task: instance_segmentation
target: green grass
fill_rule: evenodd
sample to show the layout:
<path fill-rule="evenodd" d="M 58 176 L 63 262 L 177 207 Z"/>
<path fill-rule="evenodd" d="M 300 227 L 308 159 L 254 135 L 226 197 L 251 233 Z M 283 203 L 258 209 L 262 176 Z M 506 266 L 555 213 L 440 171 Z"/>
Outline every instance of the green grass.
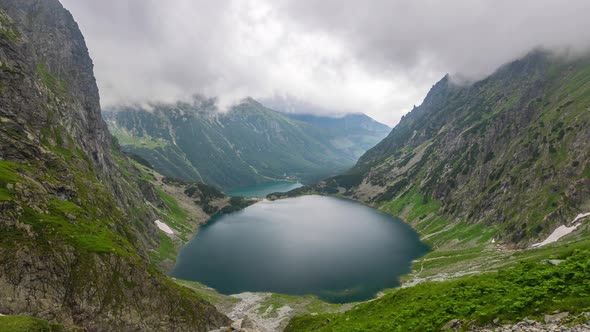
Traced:
<path fill-rule="evenodd" d="M 5 332 L 59 332 L 66 331 L 63 326 L 55 324 L 51 324 L 46 321 L 28 316 L 0 316 L 0 331 Z"/>
<path fill-rule="evenodd" d="M 260 303 L 260 307 L 256 310 L 258 314 L 266 314 L 267 317 L 277 317 L 277 310 L 285 306 L 288 306 L 292 308 L 297 307 L 301 310 L 303 310 L 308 313 L 317 313 L 315 314 L 333 312 L 339 311 L 342 307 L 342 304 L 334 304 L 325 302 L 314 296 L 294 296 L 282 294 L 272 294 Z"/>
<path fill-rule="evenodd" d="M 189 289 L 193 292 L 200 298 L 214 304 L 227 306 L 232 305 L 240 301 L 237 298 L 225 295 L 219 293 L 213 289 L 207 286 L 197 282 L 177 279 L 173 279 L 174 282 Z"/>
<path fill-rule="evenodd" d="M 477 253 L 481 253 L 484 249 L 484 247 L 480 246 L 475 246 L 477 247 L 472 247 L 463 249 L 455 250 L 439 250 L 428 253 L 424 256 L 421 258 L 431 258 L 450 257 L 467 255 Z"/>
<path fill-rule="evenodd" d="M 64 95 L 67 90 L 65 81 L 57 77 L 52 73 L 50 71 L 45 64 L 39 63 L 37 67 L 37 71 L 40 78 L 44 85 L 52 92 L 57 95 Z"/>
<path fill-rule="evenodd" d="M 79 206 L 70 201 L 48 197 L 48 202 L 39 201 L 35 204 L 44 208 L 34 209 L 26 205 L 22 206 L 23 210 L 19 217 L 20 221 L 31 226 L 40 235 L 39 240 L 49 246 L 53 243 L 68 243 L 79 249 L 94 252 L 115 252 L 127 256 L 134 256 L 135 251 L 132 245 L 120 231 L 114 228 L 114 219 L 121 216 L 113 207 L 112 197 L 107 193 L 105 188 L 97 181 L 91 171 L 85 171 L 81 168 L 75 168 L 74 177 L 80 200 L 85 205 Z M 7 161 L 0 161 L 0 201 L 12 200 L 15 196 L 12 190 L 6 189 L 7 185 L 19 185 L 27 190 L 44 191 L 37 182 L 30 180 L 34 167 Z M 71 162 L 81 161 L 76 158 Z"/>
<path fill-rule="evenodd" d="M 12 195 L 12 194 L 8 189 L 4 188 L 0 188 L 0 202 L 3 201 L 11 201 L 13 196 Z"/>
<path fill-rule="evenodd" d="M 441 205 L 437 200 L 430 199 L 419 193 L 415 187 L 412 188 L 397 198 L 381 206 L 381 210 L 382 210 L 393 215 L 402 216 L 402 215 L 411 223 L 418 220 L 423 220 L 431 215 L 438 214 Z M 427 232 L 423 235 L 429 234 Z"/>
<path fill-rule="evenodd" d="M 469 277 L 465 277 L 452 281 L 423 283 L 413 287 L 396 290 L 380 299 L 362 304 L 344 313 L 298 317 L 291 321 L 286 331 L 439 331 L 450 319 L 458 319 L 478 325 L 488 324 L 495 318 L 505 321 L 515 321 L 525 318 L 541 318 L 542 314 L 557 310 L 577 313 L 590 310 L 590 250 L 572 252 L 561 265 L 557 266 L 537 261 L 522 262 L 514 267 L 502 269 L 498 272 Z"/>
<path fill-rule="evenodd" d="M 168 259 L 173 262 L 177 261 L 176 260 L 177 251 L 175 246 L 173 242 L 170 237 L 162 232 L 161 231 L 159 235 L 160 239 L 160 245 L 156 250 L 151 252 L 151 260 L 154 262 L 161 262 Z"/>
<path fill-rule="evenodd" d="M 20 221 L 30 225 L 45 239 L 46 245 L 50 245 L 54 242 L 66 242 L 82 250 L 101 253 L 117 253 L 122 256 L 129 257 L 135 255 L 135 250 L 128 240 L 118 233 L 112 230 L 107 226 L 110 222 L 107 220 L 98 220 L 85 217 L 81 217 L 76 220 L 69 220 L 63 212 L 52 203 L 48 214 L 38 212 L 26 206 L 20 217 Z M 64 205 L 71 209 L 70 204 L 60 202 Z"/>
<path fill-rule="evenodd" d="M 29 166 L 10 161 L 0 160 L 0 186 L 3 187 L 10 183 L 15 183 L 22 180 L 21 172 L 25 170 L 29 170 L 32 168 Z"/>
<path fill-rule="evenodd" d="M 158 195 L 165 205 L 165 209 L 160 209 L 160 212 L 166 217 L 164 221 L 173 229 L 182 233 L 182 235 L 187 235 L 186 230 L 191 228 L 188 226 L 186 221 L 189 216 L 187 211 L 180 207 L 180 206 L 174 197 L 173 197 L 160 188 L 156 188 Z"/>
<path fill-rule="evenodd" d="M 22 36 L 20 32 L 14 23 L 10 19 L 6 13 L 2 10 L 0 10 L 0 36 L 9 40 L 14 43 L 20 40 Z"/>
<path fill-rule="evenodd" d="M 166 148 L 169 144 L 166 140 L 159 138 L 154 138 L 150 136 L 137 136 L 131 133 L 124 128 L 112 124 L 108 127 L 112 133 L 112 135 L 116 137 L 122 146 L 131 146 L 148 149 L 152 150 L 160 148 Z"/>

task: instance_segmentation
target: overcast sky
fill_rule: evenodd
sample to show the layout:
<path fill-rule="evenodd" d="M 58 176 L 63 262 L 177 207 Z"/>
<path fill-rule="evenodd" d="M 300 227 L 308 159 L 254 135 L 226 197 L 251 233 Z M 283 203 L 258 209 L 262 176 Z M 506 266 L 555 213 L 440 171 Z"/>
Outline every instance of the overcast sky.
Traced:
<path fill-rule="evenodd" d="M 358 1 L 330 0 L 60 0 L 71 11 L 85 36 L 94 63 L 103 106 L 125 103 L 170 102 L 187 98 L 196 93 L 219 98 L 222 109 L 246 96 L 263 99 L 288 95 L 318 106 L 323 113 L 363 112 L 391 126 L 415 105 L 419 105 L 431 86 L 446 73 L 457 74 L 472 79 L 482 78 L 503 63 L 522 56 L 535 47 L 541 46 L 557 50 L 586 51 L 590 46 L 590 1 L 510 0 L 416 1 L 370 0 Z"/>

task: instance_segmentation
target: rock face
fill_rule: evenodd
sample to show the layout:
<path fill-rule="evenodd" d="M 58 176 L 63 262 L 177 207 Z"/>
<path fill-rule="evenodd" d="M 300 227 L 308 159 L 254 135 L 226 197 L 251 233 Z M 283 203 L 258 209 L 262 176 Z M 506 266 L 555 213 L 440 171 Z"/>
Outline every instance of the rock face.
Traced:
<path fill-rule="evenodd" d="M 149 249 L 158 245 L 159 235 L 153 220 L 159 219 L 155 207 L 163 205 L 154 189 L 111 141 L 106 125 L 101 118 L 98 92 L 93 73 L 93 66 L 82 35 L 72 17 L 57 0 L 0 0 L 0 148 L 0 298 L 0 314 L 26 314 L 70 326 L 80 326 L 92 331 L 203 331 L 228 324 L 229 319 L 216 311 L 214 307 L 163 277 L 147 260 Z"/>
<path fill-rule="evenodd" d="M 365 116 L 358 115 L 330 121 L 321 118 L 305 117 L 294 118 L 267 108 L 250 97 L 224 114 L 218 111 L 213 100 L 195 97 L 192 103 L 179 103 L 171 105 L 154 105 L 149 112 L 140 107 L 122 107 L 110 109 L 104 116 L 112 132 L 119 140 L 124 150 L 139 155 L 153 165 L 160 173 L 188 181 L 199 181 L 226 189 L 250 185 L 275 179 L 296 178 L 305 181 L 313 181 L 342 172 L 353 166 L 359 156 L 387 135 L 388 128 Z"/>
<path fill-rule="evenodd" d="M 546 237 L 558 226 L 569 223 L 576 215 L 590 211 L 590 84 L 590 57 L 562 60 L 539 50 L 502 67 L 489 77 L 467 86 L 456 84 L 448 75 L 434 85 L 422 104 L 406 115 L 384 140 L 361 157 L 354 169 L 344 176 L 327 180 L 314 188 L 302 189 L 324 192 L 338 192 L 401 216 L 420 230 L 434 246 L 442 246 L 450 243 L 467 245 L 472 241 L 489 241 L 494 237 L 496 242 L 513 243 L 524 246 Z"/>

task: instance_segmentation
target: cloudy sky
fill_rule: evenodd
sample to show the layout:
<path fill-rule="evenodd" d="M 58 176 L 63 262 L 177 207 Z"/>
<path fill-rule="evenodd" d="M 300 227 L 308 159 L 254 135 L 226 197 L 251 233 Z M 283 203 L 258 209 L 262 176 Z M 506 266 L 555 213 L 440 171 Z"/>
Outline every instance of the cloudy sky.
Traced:
<path fill-rule="evenodd" d="M 420 104 L 430 87 L 447 72 L 471 79 L 478 79 L 490 73 L 501 64 L 521 56 L 537 46 L 574 53 L 585 51 L 590 47 L 590 1 L 578 0 L 496 0 L 416 1 L 370 0 L 362 1 L 326 0 L 60 0 L 72 13 L 82 29 L 95 64 L 95 70 L 104 106 L 126 103 L 169 102 L 188 98 L 194 93 L 218 97 L 222 109 L 246 96 L 262 99 L 289 96 L 316 105 L 324 113 L 363 112 L 392 126 L 416 104 Z"/>

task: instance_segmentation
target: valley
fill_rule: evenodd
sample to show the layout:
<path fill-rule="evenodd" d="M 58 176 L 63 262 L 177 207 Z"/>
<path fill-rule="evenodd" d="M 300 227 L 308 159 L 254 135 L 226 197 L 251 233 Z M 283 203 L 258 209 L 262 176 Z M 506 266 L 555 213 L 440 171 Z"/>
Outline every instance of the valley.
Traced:
<path fill-rule="evenodd" d="M 277 181 L 275 182 L 267 182 L 260 184 L 237 188 L 226 193 L 227 195 L 232 196 L 252 197 L 259 198 L 266 198 L 266 196 L 272 193 L 279 192 L 287 192 L 299 188 L 303 186 L 303 184 L 296 182 Z"/>
<path fill-rule="evenodd" d="M 220 98 L 197 95 L 160 101 L 101 104 L 106 85 L 99 88 L 91 55 L 102 49 L 90 50 L 74 16 L 57 0 L 0 0 L 0 332 L 126 331 L 241 331 L 245 332 L 306 331 L 588 331 L 590 317 L 590 56 L 586 51 L 564 55 L 537 47 L 483 77 L 467 80 L 448 74 L 434 84 L 423 100 L 390 128 L 366 115 L 383 105 L 382 101 L 358 105 L 345 94 L 359 91 L 372 101 L 390 88 L 379 75 L 378 85 L 369 84 L 356 66 L 353 86 L 335 91 L 351 77 L 337 74 L 337 85 L 325 85 L 320 101 L 345 107 L 345 113 L 293 100 L 242 98 L 223 109 Z M 151 65 L 167 72 L 166 77 L 189 77 L 189 71 L 170 70 L 172 63 Z M 346 66 L 348 62 L 321 60 L 321 66 Z M 267 19 L 272 11 L 254 11 Z"/>
<path fill-rule="evenodd" d="M 164 175 L 188 181 L 199 181 L 230 191 L 243 187 L 278 181 L 298 181 L 310 184 L 326 177 L 340 173 L 353 166 L 362 153 L 377 143 L 388 134 L 390 128 L 363 115 L 356 116 L 356 126 L 347 125 L 347 118 L 339 119 L 320 118 L 325 122 L 314 122 L 306 118 L 299 119 L 270 109 L 251 98 L 247 98 L 226 112 L 219 111 L 213 99 L 195 96 L 191 103 L 184 103 L 151 105 L 151 111 L 136 106 L 116 107 L 107 110 L 102 114 L 110 130 L 119 141 L 123 150 L 139 156 Z"/>

